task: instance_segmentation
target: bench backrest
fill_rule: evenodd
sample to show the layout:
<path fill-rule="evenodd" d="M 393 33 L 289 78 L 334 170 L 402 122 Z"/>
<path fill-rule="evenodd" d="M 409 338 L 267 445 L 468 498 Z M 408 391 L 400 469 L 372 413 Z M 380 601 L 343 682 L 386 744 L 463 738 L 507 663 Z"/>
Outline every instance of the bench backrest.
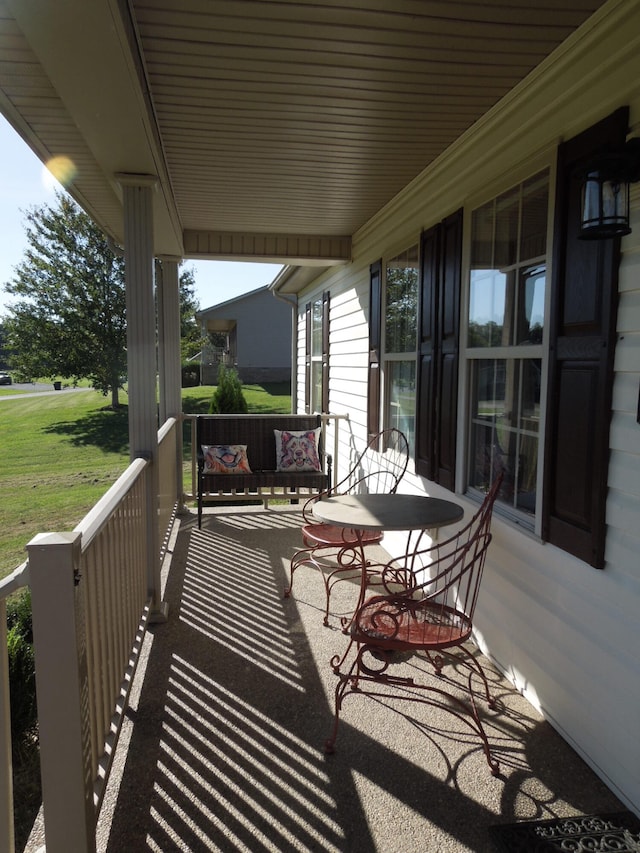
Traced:
<path fill-rule="evenodd" d="M 313 415 L 303 414 L 233 415 L 200 415 L 197 419 L 198 454 L 200 457 L 202 445 L 241 444 L 247 445 L 247 454 L 252 471 L 274 471 L 276 466 L 276 457 L 274 429 L 300 431 L 314 429 L 321 426 L 321 417 L 318 413 Z"/>

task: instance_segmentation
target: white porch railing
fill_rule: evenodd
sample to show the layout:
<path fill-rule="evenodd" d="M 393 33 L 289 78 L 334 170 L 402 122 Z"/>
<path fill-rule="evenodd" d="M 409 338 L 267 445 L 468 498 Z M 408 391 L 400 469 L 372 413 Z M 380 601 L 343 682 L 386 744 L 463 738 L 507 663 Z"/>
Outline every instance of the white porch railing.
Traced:
<path fill-rule="evenodd" d="M 29 585 L 29 571 L 28 562 L 25 562 L 0 582 L 0 849 L 1 853 L 13 853 L 15 846 L 13 804 L 13 781 L 11 727 L 9 685 L 9 674 L 6 626 L 7 622 L 6 599 L 13 593 Z"/>
<path fill-rule="evenodd" d="M 95 850 L 96 821 L 147 620 L 152 592 L 148 588 L 148 525 L 147 480 L 151 475 L 149 461 L 136 459 L 73 532 L 40 534 L 28 545 L 29 560 L 0 584 L 0 681 L 2 692 L 0 714 L 0 853 L 14 852 L 11 752 L 6 637 L 6 596 L 23 586 L 31 585 L 44 811 L 47 853 L 90 853 Z M 177 432 L 179 422 L 171 418 L 159 433 L 158 471 L 159 487 L 158 506 L 161 547 L 167 540 L 177 502 Z"/>
<path fill-rule="evenodd" d="M 181 422 L 175 418 L 169 418 L 158 432 L 158 477 L 159 549 L 161 563 L 166 549 L 168 536 L 171 530 L 172 522 L 176 509 L 176 498 L 181 490 L 181 477 L 178 481 L 178 470 L 182 463 L 182 444 L 180 440 L 179 431 L 182 427 Z"/>
<path fill-rule="evenodd" d="M 22 587 L 31 586 L 39 716 L 41 765 L 47 853 L 94 853 L 96 822 L 140 646 L 146 629 L 151 593 L 148 587 L 148 479 L 152 474 L 149 461 L 137 459 L 72 532 L 37 535 L 28 546 L 29 560 L 0 583 L 0 853 L 14 853 L 11 744 L 6 635 L 6 597 Z M 169 419 L 159 432 L 157 506 L 161 558 L 168 541 L 182 483 L 178 476 L 181 420 Z M 337 460 L 339 441 L 350 441 L 338 431 L 349 415 L 324 415 L 326 447 Z"/>

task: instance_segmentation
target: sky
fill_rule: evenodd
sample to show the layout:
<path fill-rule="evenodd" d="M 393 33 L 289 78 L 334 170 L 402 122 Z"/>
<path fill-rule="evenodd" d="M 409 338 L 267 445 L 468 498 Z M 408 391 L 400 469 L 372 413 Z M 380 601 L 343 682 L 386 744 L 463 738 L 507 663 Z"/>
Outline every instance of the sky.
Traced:
<path fill-rule="evenodd" d="M 5 314 L 7 305 L 14 298 L 4 292 L 4 283 L 12 279 L 15 267 L 20 263 L 27 245 L 25 234 L 25 217 L 23 212 L 31 207 L 46 204 L 55 204 L 55 187 L 59 185 L 7 121 L 0 114 L 0 319 Z M 281 268 L 279 264 L 271 264 L 212 261 L 192 261 L 187 259 L 185 266 L 194 270 L 195 284 L 195 295 L 202 310 L 272 282 Z"/>

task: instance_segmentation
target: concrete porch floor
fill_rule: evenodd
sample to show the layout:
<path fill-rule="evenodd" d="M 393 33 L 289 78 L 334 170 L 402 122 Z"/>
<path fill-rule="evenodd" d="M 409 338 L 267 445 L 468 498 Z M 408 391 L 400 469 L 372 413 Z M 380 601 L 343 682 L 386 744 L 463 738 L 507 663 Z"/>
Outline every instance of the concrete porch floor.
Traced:
<path fill-rule="evenodd" d="M 368 697 L 350 697 L 345 701 L 335 755 L 325 756 L 322 748 L 333 722 L 333 692 L 336 680 L 328 660 L 347 645 L 336 615 L 329 629 L 322 625 L 324 590 L 317 572 L 303 567 L 296 575 L 293 598 L 282 598 L 289 559 L 300 543 L 300 508 L 219 508 L 205 515 L 201 532 L 193 515 L 180 517 L 165 575 L 165 599 L 170 606 L 168 623 L 149 628 L 99 822 L 99 853 L 137 853 L 141 851 L 334 851 L 392 853 L 399 851 L 493 851 L 487 828 L 493 824 L 625 810 L 622 804 L 539 714 L 490 665 L 486 665 L 501 711 L 482 713 L 489 738 L 502 773 L 492 778 L 478 739 L 452 715 L 412 703 L 400 703 L 395 709 Z M 347 612 L 356 595 L 352 584 L 338 585 L 331 610 Z"/>

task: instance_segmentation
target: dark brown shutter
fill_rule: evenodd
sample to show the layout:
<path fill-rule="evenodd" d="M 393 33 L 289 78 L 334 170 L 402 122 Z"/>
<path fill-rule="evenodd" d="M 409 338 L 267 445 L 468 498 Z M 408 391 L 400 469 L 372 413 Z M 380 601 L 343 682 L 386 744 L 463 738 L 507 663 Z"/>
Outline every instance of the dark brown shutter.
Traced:
<path fill-rule="evenodd" d="M 459 343 L 462 237 L 463 211 L 459 210 L 434 227 L 423 233 L 421 241 L 421 284 L 418 341 L 419 354 L 418 375 L 416 472 L 436 482 L 453 491 L 455 484 Z"/>
<path fill-rule="evenodd" d="M 543 517 L 543 538 L 599 569 L 604 567 L 605 519 L 617 296 L 617 281 L 619 261 L 619 239 L 588 241 L 578 239 L 580 212 L 581 173 L 590 157 L 606 146 L 624 143 L 627 131 L 628 111 L 625 107 L 559 147 L 558 157 L 550 343 L 549 388 L 546 432 Z"/>
<path fill-rule="evenodd" d="M 421 259 L 420 299 L 418 330 L 418 361 L 416 447 L 416 472 L 431 480 L 435 479 L 435 437 L 436 387 L 437 307 L 439 264 L 440 225 L 436 225 L 422 234 L 420 251 Z"/>
<path fill-rule="evenodd" d="M 329 409 L 329 353 L 330 343 L 329 330 L 330 332 L 329 321 L 330 291 L 324 291 L 322 298 L 322 412 L 328 413 Z"/>
<path fill-rule="evenodd" d="M 437 401 L 435 445 L 436 449 L 436 481 L 445 488 L 453 491 L 455 487 L 459 343 L 462 239 L 463 211 L 459 210 L 443 221 L 440 233 L 440 270 L 438 312 L 439 339 L 437 358 Z"/>
<path fill-rule="evenodd" d="M 381 364 L 380 359 L 381 351 L 382 271 L 382 261 L 380 260 L 370 266 L 370 295 L 368 383 L 367 426 L 369 441 L 380 431 L 380 396 Z"/>
<path fill-rule="evenodd" d="M 312 303 L 307 303 L 305 310 L 305 413 L 311 413 L 311 355 L 312 333 Z"/>

